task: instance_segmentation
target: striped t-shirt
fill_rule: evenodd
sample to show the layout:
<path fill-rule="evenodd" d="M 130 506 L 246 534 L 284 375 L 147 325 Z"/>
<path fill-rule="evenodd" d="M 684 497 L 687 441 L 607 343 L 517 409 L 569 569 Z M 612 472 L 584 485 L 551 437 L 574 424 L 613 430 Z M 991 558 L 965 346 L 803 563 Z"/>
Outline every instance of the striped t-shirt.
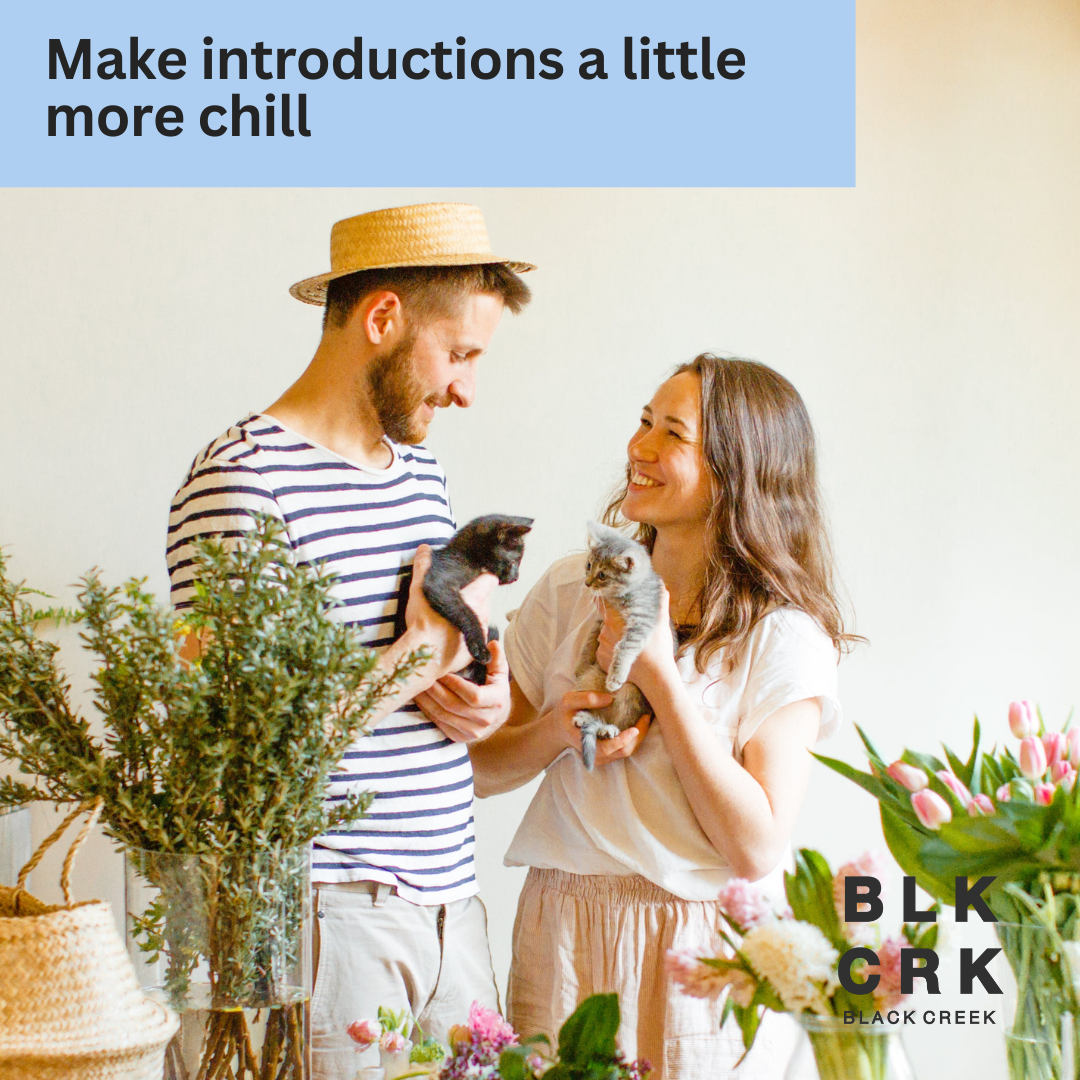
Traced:
<path fill-rule="evenodd" d="M 394 462 L 384 470 L 362 467 L 304 439 L 267 416 L 251 414 L 199 453 L 171 506 L 167 553 L 172 599 L 178 610 L 193 600 L 192 540 L 210 534 L 237 537 L 252 526 L 252 512 L 272 513 L 283 521 L 298 560 L 323 565 L 337 576 L 331 593 L 342 601 L 330 617 L 362 627 L 365 643 L 377 649 L 391 644 L 403 578 L 419 544 L 444 545 L 455 529 L 443 470 L 423 446 L 390 446 Z M 401 896 L 418 904 L 441 904 L 475 894 L 472 769 L 466 745 L 449 740 L 411 702 L 383 719 L 373 733 L 352 745 L 329 785 L 328 798 L 336 802 L 353 790 L 376 793 L 368 814 L 345 829 L 317 838 L 313 853 L 313 880 L 325 882 L 373 880 L 396 885 Z"/>

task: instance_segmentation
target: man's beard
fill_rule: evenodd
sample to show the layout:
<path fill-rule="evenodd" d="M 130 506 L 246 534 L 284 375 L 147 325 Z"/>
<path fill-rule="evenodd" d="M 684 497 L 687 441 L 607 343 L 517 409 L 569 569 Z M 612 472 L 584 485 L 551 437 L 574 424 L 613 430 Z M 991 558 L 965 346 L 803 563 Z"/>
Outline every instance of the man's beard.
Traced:
<path fill-rule="evenodd" d="M 409 334 L 400 343 L 373 363 L 368 372 L 367 385 L 370 402 L 385 434 L 395 443 L 409 445 L 420 442 L 427 433 L 427 425 L 416 415 L 426 399 L 415 372 L 411 357 L 416 335 Z"/>

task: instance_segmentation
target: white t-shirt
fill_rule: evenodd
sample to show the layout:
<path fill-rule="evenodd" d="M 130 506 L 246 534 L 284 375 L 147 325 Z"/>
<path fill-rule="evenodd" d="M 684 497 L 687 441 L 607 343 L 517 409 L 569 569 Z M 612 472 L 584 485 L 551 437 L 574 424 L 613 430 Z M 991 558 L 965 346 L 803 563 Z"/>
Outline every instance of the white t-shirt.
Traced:
<path fill-rule="evenodd" d="M 697 822 L 664 744 L 661 725 L 654 723 L 634 755 L 586 771 L 580 753 L 567 749 L 550 764 L 505 857 L 505 864 L 558 869 L 582 875 L 640 875 L 685 900 L 711 900 L 733 875 Z M 841 722 L 841 711 L 837 696 L 837 653 L 830 639 L 808 614 L 787 606 L 765 615 L 755 626 L 739 663 L 725 672 L 723 650 L 713 657 L 706 675 L 696 671 L 692 650 L 678 660 L 678 669 L 695 702 L 717 736 L 717 753 L 731 754 L 740 762 L 745 744 L 765 719 L 787 704 L 815 697 L 823 708 L 819 738 L 831 734 Z M 541 715 L 554 708 L 564 693 L 575 688 L 573 674 L 582 643 L 597 610 L 584 580 L 584 554 L 562 558 L 549 569 L 511 618 L 504 641 L 512 676 Z"/>

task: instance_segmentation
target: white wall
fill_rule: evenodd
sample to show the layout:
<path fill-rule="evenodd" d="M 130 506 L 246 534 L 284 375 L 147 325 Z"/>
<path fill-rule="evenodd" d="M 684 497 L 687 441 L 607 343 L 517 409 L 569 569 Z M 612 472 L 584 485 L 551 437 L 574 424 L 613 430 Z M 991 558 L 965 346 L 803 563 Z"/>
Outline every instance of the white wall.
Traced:
<path fill-rule="evenodd" d="M 483 206 L 497 251 L 536 262 L 534 303 L 520 319 L 506 319 L 483 366 L 476 406 L 439 416 L 430 441 L 449 472 L 458 518 L 495 510 L 536 516 L 521 583 L 501 591 L 503 610 L 514 605 L 548 562 L 573 546 L 616 475 L 640 405 L 669 367 L 707 347 L 759 358 L 788 375 L 805 396 L 820 437 L 823 480 L 843 579 L 869 644 L 842 663 L 842 695 L 849 724 L 826 750 L 861 762 L 852 723 L 863 725 L 889 752 L 942 739 L 966 748 L 973 711 L 997 739 L 1010 698 L 1035 696 L 1056 721 L 1080 698 L 1077 532 L 1080 250 L 1080 9 L 1065 0 L 912 0 L 905 4 L 866 1 L 859 6 L 858 181 L 855 190 L 36 190 L 0 192 L 2 369 L 0 377 L 0 534 L 18 574 L 65 598 L 76 575 L 98 563 L 112 580 L 143 573 L 164 596 L 163 538 L 169 499 L 196 450 L 248 410 L 267 405 L 301 370 L 319 338 L 319 313 L 288 298 L 288 284 L 325 268 L 329 225 L 337 218 L 380 206 L 438 199 L 472 200 Z M 818 769 L 795 839 L 840 860 L 882 841 L 874 805 L 853 786 Z M 501 868 L 501 858 L 529 791 L 477 805 L 480 871 L 498 970 L 503 974 L 520 872 Z M 908 1039 L 920 1075 L 1005 1075 L 996 1034 L 919 1028 Z M 121 901 L 120 862 L 99 837 L 79 867 L 78 894 Z M 69 634 L 63 656 L 82 689 L 86 665 Z M 55 862 L 35 874 L 38 892 L 53 896 Z M 664 153 L 663 132 L 651 132 L 652 152 Z M 35 828 L 43 836 L 52 817 L 41 809 Z"/>

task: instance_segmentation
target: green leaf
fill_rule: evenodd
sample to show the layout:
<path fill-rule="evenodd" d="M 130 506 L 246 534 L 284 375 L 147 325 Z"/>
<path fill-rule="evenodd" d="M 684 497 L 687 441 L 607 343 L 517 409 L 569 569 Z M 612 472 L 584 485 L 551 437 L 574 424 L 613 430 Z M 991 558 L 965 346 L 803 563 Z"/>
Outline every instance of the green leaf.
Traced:
<path fill-rule="evenodd" d="M 920 826 L 916 828 L 883 805 L 880 809 L 883 834 L 890 851 L 906 875 L 915 877 L 917 884 L 934 898 L 950 905 L 955 905 L 955 882 L 950 878 L 941 878 L 930 872 L 922 865 L 920 854 L 923 842 L 930 834 Z"/>
<path fill-rule="evenodd" d="M 502 1080 L 532 1080 L 533 1073 L 526 1061 L 526 1054 L 530 1052 L 526 1047 L 512 1047 L 502 1051 L 499 1060 L 499 1072 Z"/>
<path fill-rule="evenodd" d="M 573 1064 L 586 1064 L 592 1061 L 611 1061 L 616 1053 L 616 1037 L 620 1021 L 620 1016 L 617 993 L 593 995 L 585 999 L 563 1025 L 559 1033 L 559 1057 L 562 1062 Z"/>
<path fill-rule="evenodd" d="M 821 854 L 810 849 L 799 849 L 795 856 L 795 873 L 785 872 L 785 888 L 789 904 L 796 919 L 811 923 L 819 928 L 837 948 L 846 948 L 848 944 L 843 935 L 833 896 L 833 876 L 826 860 Z"/>

